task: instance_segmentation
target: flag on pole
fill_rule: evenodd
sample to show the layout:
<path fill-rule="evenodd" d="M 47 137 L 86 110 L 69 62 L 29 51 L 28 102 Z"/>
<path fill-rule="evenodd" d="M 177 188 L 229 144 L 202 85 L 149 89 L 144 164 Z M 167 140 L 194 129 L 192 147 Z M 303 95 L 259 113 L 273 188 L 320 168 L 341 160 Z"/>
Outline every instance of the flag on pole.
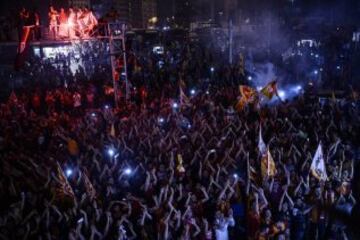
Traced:
<path fill-rule="evenodd" d="M 75 199 L 75 195 L 72 188 L 67 179 L 59 163 L 57 161 L 57 166 L 58 178 L 60 182 L 60 186 L 56 189 L 56 194 L 59 198 L 64 199 L 62 198 L 68 197 L 72 199 Z"/>
<path fill-rule="evenodd" d="M 260 92 L 270 100 L 272 99 L 274 95 L 278 95 L 277 90 L 277 82 L 275 81 L 273 81 L 271 82 L 264 87 Z"/>
<path fill-rule="evenodd" d="M 262 135 L 262 129 L 260 124 L 259 137 L 258 147 L 259 151 L 261 154 L 262 155 L 266 154 L 266 146 L 263 140 Z"/>
<path fill-rule="evenodd" d="M 271 177 L 275 176 L 277 171 L 276 168 L 275 163 L 270 152 L 269 148 L 268 148 L 266 153 L 263 156 L 261 162 L 261 170 L 262 176 L 263 178 L 267 176 L 267 177 Z"/>
<path fill-rule="evenodd" d="M 85 187 L 87 194 L 90 199 L 91 200 L 95 199 L 97 194 L 95 189 L 88 177 L 86 173 L 85 172 L 84 170 L 83 174 Z"/>
<path fill-rule="evenodd" d="M 312 162 L 310 169 L 313 176 L 317 178 L 319 180 L 326 180 L 327 178 L 327 174 L 326 170 L 324 157 L 321 143 L 320 143 L 317 149 L 313 159 Z"/>

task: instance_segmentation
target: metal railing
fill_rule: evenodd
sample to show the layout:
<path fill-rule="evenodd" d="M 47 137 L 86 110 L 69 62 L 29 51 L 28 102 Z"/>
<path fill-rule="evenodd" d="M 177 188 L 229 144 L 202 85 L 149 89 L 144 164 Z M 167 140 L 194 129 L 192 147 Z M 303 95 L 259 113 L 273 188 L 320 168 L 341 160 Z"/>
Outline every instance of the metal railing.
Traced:
<path fill-rule="evenodd" d="M 123 35 L 123 27 L 124 23 L 119 23 L 115 22 L 113 23 L 100 23 L 96 25 L 92 28 L 84 29 L 79 29 L 78 27 L 67 24 L 60 25 L 54 26 L 43 26 L 45 25 L 35 26 L 37 25 L 29 26 L 31 30 L 29 38 L 30 41 L 63 41 L 84 40 L 101 39 L 103 38 L 108 39 L 110 36 L 115 37 Z M 15 37 L 12 41 L 19 41 Z"/>

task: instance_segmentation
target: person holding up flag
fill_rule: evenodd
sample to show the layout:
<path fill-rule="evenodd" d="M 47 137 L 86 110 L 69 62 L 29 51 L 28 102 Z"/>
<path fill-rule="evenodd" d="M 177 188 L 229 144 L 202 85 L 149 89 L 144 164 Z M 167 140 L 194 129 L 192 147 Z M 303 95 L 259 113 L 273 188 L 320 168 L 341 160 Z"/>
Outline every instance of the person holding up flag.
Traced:
<path fill-rule="evenodd" d="M 324 157 L 323 153 L 322 146 L 321 142 L 320 142 L 313 159 L 312 162 L 310 169 L 312 175 L 320 181 L 326 181 L 328 177 L 327 176 Z"/>

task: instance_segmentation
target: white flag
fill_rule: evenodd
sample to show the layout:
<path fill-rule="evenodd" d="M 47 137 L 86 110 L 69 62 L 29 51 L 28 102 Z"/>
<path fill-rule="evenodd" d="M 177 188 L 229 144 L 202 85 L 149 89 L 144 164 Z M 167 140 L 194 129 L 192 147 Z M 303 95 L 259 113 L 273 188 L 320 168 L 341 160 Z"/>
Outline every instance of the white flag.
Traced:
<path fill-rule="evenodd" d="M 327 175 L 326 170 L 324 157 L 322 147 L 320 142 L 313 159 L 312 162 L 310 169 L 314 177 L 315 177 L 319 180 L 325 180 L 327 179 Z"/>
<path fill-rule="evenodd" d="M 267 148 L 263 140 L 262 135 L 261 125 L 260 124 L 259 137 L 259 141 L 258 146 L 259 150 L 262 155 L 266 154 L 267 150 Z"/>

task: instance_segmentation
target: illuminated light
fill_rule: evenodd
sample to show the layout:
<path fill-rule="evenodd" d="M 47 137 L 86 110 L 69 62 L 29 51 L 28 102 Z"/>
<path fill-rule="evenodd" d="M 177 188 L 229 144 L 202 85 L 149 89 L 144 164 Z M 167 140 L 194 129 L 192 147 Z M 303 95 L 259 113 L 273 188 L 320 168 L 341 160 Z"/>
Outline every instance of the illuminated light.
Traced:
<path fill-rule="evenodd" d="M 319 58 L 319 55 L 317 54 L 316 53 L 315 58 Z"/>
<path fill-rule="evenodd" d="M 108 153 L 110 157 L 113 157 L 115 153 L 116 152 L 112 149 L 108 149 Z"/>
<path fill-rule="evenodd" d="M 248 76 L 248 80 L 251 81 L 252 79 L 252 77 L 250 76 Z"/>
<path fill-rule="evenodd" d="M 187 127 L 189 129 L 191 129 L 192 125 L 191 127 L 191 124 L 188 124 Z"/>
<path fill-rule="evenodd" d="M 206 91 L 206 94 L 209 95 L 211 93 L 208 91 Z"/>
<path fill-rule="evenodd" d="M 91 115 L 92 117 L 96 117 L 96 113 L 92 113 Z"/>
<path fill-rule="evenodd" d="M 214 66 L 213 68 L 212 66 L 210 69 L 211 72 L 214 72 L 215 70 Z"/>
<path fill-rule="evenodd" d="M 279 89 L 278 94 L 280 98 L 285 98 L 286 95 L 285 91 L 281 90 L 280 91 Z"/>
<path fill-rule="evenodd" d="M 342 68 L 339 66 L 336 67 L 338 71 L 339 70 Z"/>
<path fill-rule="evenodd" d="M 124 171 L 124 172 L 126 175 L 130 175 L 132 172 L 133 171 L 129 168 L 126 168 Z"/>
<path fill-rule="evenodd" d="M 173 103 L 173 108 L 178 108 L 178 103 L 174 102 L 176 103 Z"/>
<path fill-rule="evenodd" d="M 263 89 L 261 88 L 263 87 L 259 86 L 255 88 L 258 90 L 256 91 L 261 91 Z"/>
<path fill-rule="evenodd" d="M 314 73 L 316 75 L 318 75 L 319 71 L 318 73 L 318 70 L 315 70 Z"/>
<path fill-rule="evenodd" d="M 67 169 L 65 172 L 66 176 L 69 177 L 72 175 L 73 171 L 71 169 Z"/>
<path fill-rule="evenodd" d="M 236 180 L 238 178 L 238 174 L 234 173 L 236 174 L 233 174 L 233 176 Z"/>
<path fill-rule="evenodd" d="M 164 122 L 164 118 L 159 118 L 159 120 L 157 120 L 161 123 L 162 123 Z"/>
<path fill-rule="evenodd" d="M 302 90 L 302 86 L 299 85 L 295 87 L 295 91 L 301 91 Z"/>
<path fill-rule="evenodd" d="M 109 105 L 105 105 L 105 109 L 109 109 L 110 108 Z"/>
<path fill-rule="evenodd" d="M 196 92 L 193 88 L 190 92 L 191 95 L 195 95 Z"/>
<path fill-rule="evenodd" d="M 321 73 L 323 70 L 323 68 L 320 68 Z"/>

